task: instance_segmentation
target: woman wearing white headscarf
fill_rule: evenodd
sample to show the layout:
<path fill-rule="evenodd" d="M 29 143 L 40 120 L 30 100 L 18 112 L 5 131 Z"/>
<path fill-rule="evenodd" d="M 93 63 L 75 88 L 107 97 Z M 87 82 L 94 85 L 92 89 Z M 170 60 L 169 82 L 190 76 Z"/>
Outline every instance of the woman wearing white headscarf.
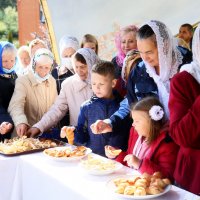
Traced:
<path fill-rule="evenodd" d="M 32 63 L 32 69 L 29 73 L 25 75 L 20 77 L 16 80 L 15 89 L 9 105 L 8 110 L 13 120 L 16 127 L 17 134 L 20 136 L 24 135 L 28 129 L 30 127 L 42 118 L 43 114 L 47 112 L 50 107 L 54 102 L 57 96 L 56 83 L 54 79 L 51 75 L 51 72 L 54 58 L 51 52 L 47 49 L 42 48 L 37 50 L 33 58 Z"/>
<path fill-rule="evenodd" d="M 177 159 L 176 167 L 174 175 L 175 181 L 183 188 L 199 195 L 200 193 L 200 186 L 199 182 L 200 172 L 200 26 L 199 24 L 195 31 L 193 38 L 192 46 L 193 58 L 193 62 L 182 66 L 179 74 L 175 75 L 171 81 L 170 86 L 169 110 L 170 112 L 170 135 L 174 140 L 180 147 Z"/>
<path fill-rule="evenodd" d="M 138 30 L 137 35 L 137 47 L 141 57 L 142 61 L 138 63 L 130 73 L 127 85 L 127 98 L 122 102 L 119 110 L 111 117 L 109 121 L 98 121 L 94 127 L 93 131 L 98 132 L 107 132 L 111 128 L 110 123 L 114 129 L 119 123 L 120 125 L 120 120 L 124 120 L 129 114 L 129 108 L 131 104 L 136 102 L 147 96 L 157 96 L 163 105 L 168 119 L 169 119 L 169 111 L 168 107 L 169 93 L 170 80 L 178 71 L 181 65 L 187 63 L 191 62 L 192 56 L 188 50 L 178 46 L 177 42 L 172 35 L 166 25 L 159 21 L 151 20 L 146 23 Z"/>
<path fill-rule="evenodd" d="M 66 79 L 62 84 L 61 91 L 54 104 L 47 113 L 43 116 L 41 120 L 37 123 L 28 131 L 27 136 L 34 136 L 40 133 L 48 130 L 59 122 L 69 109 L 70 117 L 70 125 L 74 126 L 77 124 L 78 116 L 80 109 L 81 104 L 92 96 L 92 91 L 90 81 L 90 77 L 92 66 L 97 63 L 99 59 L 93 50 L 88 48 L 81 48 L 75 53 L 73 57 L 73 61 L 74 69 L 76 73 L 72 76 Z"/>
<path fill-rule="evenodd" d="M 55 78 L 57 83 L 57 87 L 58 93 L 60 93 L 61 85 L 64 80 L 74 74 L 74 70 L 72 64 L 71 56 L 79 49 L 79 44 L 78 40 L 75 37 L 66 35 L 62 37 L 59 42 L 59 49 L 61 62 L 60 65 L 55 68 L 52 72 L 53 77 Z"/>

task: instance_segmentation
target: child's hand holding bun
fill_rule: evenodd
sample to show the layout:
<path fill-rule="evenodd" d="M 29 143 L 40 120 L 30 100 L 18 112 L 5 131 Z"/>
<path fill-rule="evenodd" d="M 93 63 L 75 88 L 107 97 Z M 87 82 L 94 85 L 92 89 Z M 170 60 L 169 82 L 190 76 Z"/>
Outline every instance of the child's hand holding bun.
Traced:
<path fill-rule="evenodd" d="M 73 145 L 74 141 L 74 133 L 75 127 L 71 126 L 66 126 L 62 127 L 60 135 L 61 138 L 65 138 L 66 137 L 68 141 L 69 144 L 72 145 Z"/>

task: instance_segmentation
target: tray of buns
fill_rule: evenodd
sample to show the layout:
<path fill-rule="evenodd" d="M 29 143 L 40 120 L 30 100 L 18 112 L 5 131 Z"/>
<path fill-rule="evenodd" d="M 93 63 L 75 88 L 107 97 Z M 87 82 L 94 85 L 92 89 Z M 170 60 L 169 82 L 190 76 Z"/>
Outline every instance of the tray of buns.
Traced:
<path fill-rule="evenodd" d="M 14 156 L 32 153 L 42 151 L 45 149 L 51 148 L 54 147 L 64 146 L 66 144 L 63 142 L 58 140 L 41 138 L 28 138 L 25 136 L 21 137 L 17 137 L 10 139 L 3 141 L 5 142 L 0 142 L 0 155 L 9 156 Z"/>

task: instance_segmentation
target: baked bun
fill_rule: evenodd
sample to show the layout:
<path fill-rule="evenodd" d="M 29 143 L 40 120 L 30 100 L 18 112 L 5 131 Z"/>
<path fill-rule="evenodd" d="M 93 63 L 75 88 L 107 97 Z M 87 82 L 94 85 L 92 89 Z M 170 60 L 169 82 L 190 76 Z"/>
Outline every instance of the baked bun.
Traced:
<path fill-rule="evenodd" d="M 114 147 L 107 145 L 106 148 L 107 153 L 108 153 L 113 156 L 118 156 L 121 152 L 123 150 L 119 149 L 115 149 Z"/>

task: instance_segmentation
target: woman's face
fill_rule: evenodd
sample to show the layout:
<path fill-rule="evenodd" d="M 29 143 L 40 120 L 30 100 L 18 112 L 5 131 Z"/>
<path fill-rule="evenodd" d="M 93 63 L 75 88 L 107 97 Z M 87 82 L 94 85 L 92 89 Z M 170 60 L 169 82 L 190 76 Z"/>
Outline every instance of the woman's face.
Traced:
<path fill-rule="evenodd" d="M 88 48 L 93 49 L 97 54 L 96 49 L 96 44 L 92 42 L 86 42 L 85 44 L 84 42 L 83 48 Z"/>
<path fill-rule="evenodd" d="M 148 114 L 146 113 L 148 112 L 140 111 L 133 111 L 131 112 L 133 120 L 133 124 L 132 124 L 133 126 L 140 136 L 148 137 L 150 132 L 150 118 Z"/>
<path fill-rule="evenodd" d="M 75 63 L 75 72 L 77 73 L 81 80 L 83 80 L 83 81 L 87 79 L 88 75 L 88 69 L 87 65 L 80 62 L 75 59 L 74 61 Z"/>
<path fill-rule="evenodd" d="M 143 61 L 147 62 L 150 66 L 155 67 L 159 67 L 159 64 L 158 51 L 157 47 L 155 43 L 152 39 L 153 38 L 149 38 L 145 39 L 138 39 L 137 42 L 138 51 L 140 52 L 140 55 L 143 60 Z"/>
<path fill-rule="evenodd" d="M 42 43 L 38 43 L 34 45 L 31 49 L 31 57 L 33 57 L 36 51 L 41 48 L 46 48 L 46 46 Z"/>
<path fill-rule="evenodd" d="M 23 66 L 26 67 L 29 65 L 31 60 L 28 52 L 24 51 L 22 51 L 19 55 L 20 60 Z"/>
<path fill-rule="evenodd" d="M 65 48 L 62 52 L 61 56 L 63 57 L 61 58 L 71 58 L 72 55 L 76 52 L 73 48 L 69 47 L 70 48 Z"/>
<path fill-rule="evenodd" d="M 10 51 L 11 52 L 6 51 L 8 52 L 3 52 L 2 55 L 2 64 L 3 68 L 8 69 L 8 70 L 12 68 L 15 64 L 16 60 L 16 56 L 14 52 Z"/>
<path fill-rule="evenodd" d="M 136 34 L 133 32 L 129 32 L 127 33 L 123 33 L 121 36 L 121 48 L 124 54 L 126 55 L 130 50 L 137 49 Z"/>
<path fill-rule="evenodd" d="M 46 75 L 50 73 L 52 66 L 52 64 L 44 64 L 37 62 L 36 65 L 35 72 L 42 78 L 46 76 Z"/>

